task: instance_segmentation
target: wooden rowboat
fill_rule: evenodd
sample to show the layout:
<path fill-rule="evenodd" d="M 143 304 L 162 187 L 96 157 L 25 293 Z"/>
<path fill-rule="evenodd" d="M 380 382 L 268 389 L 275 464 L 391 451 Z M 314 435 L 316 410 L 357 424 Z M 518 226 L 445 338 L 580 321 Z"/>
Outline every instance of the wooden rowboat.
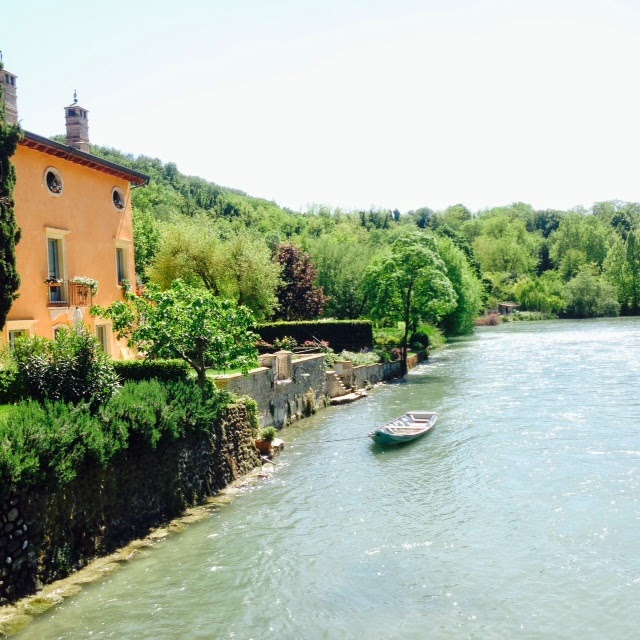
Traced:
<path fill-rule="evenodd" d="M 424 435 L 434 428 L 437 420 L 437 413 L 433 412 L 419 411 L 410 411 L 367 434 L 378 444 L 385 445 L 395 445 L 408 442 L 416 439 Z"/>

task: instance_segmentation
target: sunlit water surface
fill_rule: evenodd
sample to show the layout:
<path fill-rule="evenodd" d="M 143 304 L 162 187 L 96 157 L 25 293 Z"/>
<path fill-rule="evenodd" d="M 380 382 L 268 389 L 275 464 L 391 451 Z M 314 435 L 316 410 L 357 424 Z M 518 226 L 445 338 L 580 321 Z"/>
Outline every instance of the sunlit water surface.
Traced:
<path fill-rule="evenodd" d="M 141 554 L 139 558 L 36 621 L 17 637 L 21 639 L 72 639 L 275 638 L 326 639 L 439 638 L 615 639 L 640 637 L 640 318 L 602 321 L 529 323 L 480 330 L 474 337 L 450 344 L 400 382 L 380 387 L 358 403 L 326 411 L 283 432 L 289 446 L 279 458 L 276 473 L 207 520 Z M 441 416 L 436 430 L 423 439 L 390 451 L 376 447 L 363 434 L 409 409 L 436 409 Z"/>

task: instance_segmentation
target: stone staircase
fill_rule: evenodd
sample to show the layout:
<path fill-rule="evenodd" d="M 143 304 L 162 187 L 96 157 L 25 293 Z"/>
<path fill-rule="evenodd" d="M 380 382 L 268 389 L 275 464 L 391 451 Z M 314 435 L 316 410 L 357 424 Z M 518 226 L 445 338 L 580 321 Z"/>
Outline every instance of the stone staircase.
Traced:
<path fill-rule="evenodd" d="M 352 391 L 344 385 L 343 381 L 339 375 L 333 370 L 326 371 L 326 377 L 327 389 L 330 397 L 334 397 L 341 396 L 349 394 Z"/>

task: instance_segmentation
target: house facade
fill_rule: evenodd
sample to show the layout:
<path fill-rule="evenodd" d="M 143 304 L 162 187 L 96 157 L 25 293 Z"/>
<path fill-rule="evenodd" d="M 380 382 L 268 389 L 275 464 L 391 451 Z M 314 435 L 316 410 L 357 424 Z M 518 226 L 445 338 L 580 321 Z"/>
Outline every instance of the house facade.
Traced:
<path fill-rule="evenodd" d="M 23 232 L 16 248 L 17 266 L 21 281 L 19 296 L 13 304 L 2 332 L 3 341 L 11 343 L 20 335 L 37 335 L 52 339 L 58 329 L 83 322 L 94 332 L 106 352 L 116 359 L 127 359 L 133 356 L 124 343 L 115 339 L 109 321 L 92 317 L 88 311 L 92 304 L 106 305 L 123 297 L 123 282 L 135 282 L 131 196 L 132 189 L 148 182 L 148 176 L 89 154 L 88 112 L 75 100 L 65 110 L 67 144 L 61 144 L 26 130 L 12 161 L 16 169 L 15 208 L 17 222 Z M 16 123 L 18 119 L 15 76 L 0 69 L 8 122 Z"/>

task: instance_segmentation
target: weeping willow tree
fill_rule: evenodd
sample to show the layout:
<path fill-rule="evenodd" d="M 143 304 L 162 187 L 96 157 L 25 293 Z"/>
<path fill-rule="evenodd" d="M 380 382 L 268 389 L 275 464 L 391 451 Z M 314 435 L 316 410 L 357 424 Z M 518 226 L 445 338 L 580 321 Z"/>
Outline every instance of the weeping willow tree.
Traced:
<path fill-rule="evenodd" d="M 20 280 L 17 270 L 15 248 L 20 238 L 20 230 L 17 225 L 14 209 L 15 205 L 13 195 L 15 184 L 15 169 L 10 160 L 14 154 L 21 136 L 20 126 L 7 123 L 2 83 L 0 83 L 0 331 L 4 326 L 10 309 L 17 296 Z M 0 73 L 4 67 L 0 62 Z"/>

